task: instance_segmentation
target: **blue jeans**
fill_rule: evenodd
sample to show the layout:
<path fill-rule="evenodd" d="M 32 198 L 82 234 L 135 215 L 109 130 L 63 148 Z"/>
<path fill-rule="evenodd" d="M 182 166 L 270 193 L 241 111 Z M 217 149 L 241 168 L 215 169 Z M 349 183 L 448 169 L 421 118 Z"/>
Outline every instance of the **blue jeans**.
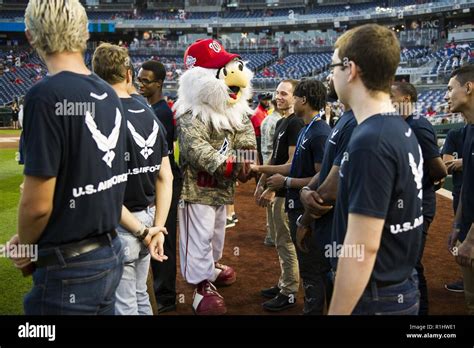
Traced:
<path fill-rule="evenodd" d="M 109 239 L 110 245 L 102 247 L 75 257 L 63 259 L 57 247 L 39 250 L 39 257 L 55 252 L 61 260 L 61 264 L 37 268 L 33 274 L 33 289 L 24 297 L 24 310 L 26 315 L 115 315 L 115 292 L 121 278 L 123 269 L 123 251 L 120 239 L 117 237 L 112 240 Z"/>
<path fill-rule="evenodd" d="M 354 310 L 352 314 L 355 315 L 417 315 L 419 310 L 419 305 L 420 293 L 418 289 L 417 277 L 415 272 L 411 277 L 400 283 L 383 287 L 377 287 L 374 281 L 370 281 Z"/>
<path fill-rule="evenodd" d="M 147 290 L 147 278 L 149 270 L 151 257 L 148 250 L 145 245 L 123 227 L 119 226 L 117 230 L 123 245 L 124 253 L 124 269 L 122 277 L 116 291 L 116 302 L 115 306 L 116 314 L 121 315 L 153 315 L 152 310 Z M 147 226 L 153 226 L 155 211 L 154 207 L 141 211 L 131 213 L 141 222 Z"/>

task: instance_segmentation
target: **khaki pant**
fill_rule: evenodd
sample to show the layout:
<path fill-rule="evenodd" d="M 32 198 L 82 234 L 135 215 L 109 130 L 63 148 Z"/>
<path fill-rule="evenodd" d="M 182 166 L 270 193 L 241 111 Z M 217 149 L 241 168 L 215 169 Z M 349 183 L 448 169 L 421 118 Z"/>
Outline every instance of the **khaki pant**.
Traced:
<path fill-rule="evenodd" d="M 279 258 L 281 269 L 281 273 L 278 285 L 281 290 L 281 293 L 287 296 L 298 293 L 299 283 L 299 273 L 297 257 L 295 247 L 291 238 L 289 226 L 288 216 L 285 212 L 285 197 L 276 197 L 273 205 L 272 216 L 269 220 L 269 223 L 273 222 L 273 228 L 270 228 Z"/>
<path fill-rule="evenodd" d="M 267 229 L 267 233 L 265 238 L 266 240 L 270 239 L 270 240 L 274 241 L 273 238 L 275 235 L 275 231 L 273 215 L 273 209 L 274 203 L 272 202 L 267 205 L 266 209 Z"/>

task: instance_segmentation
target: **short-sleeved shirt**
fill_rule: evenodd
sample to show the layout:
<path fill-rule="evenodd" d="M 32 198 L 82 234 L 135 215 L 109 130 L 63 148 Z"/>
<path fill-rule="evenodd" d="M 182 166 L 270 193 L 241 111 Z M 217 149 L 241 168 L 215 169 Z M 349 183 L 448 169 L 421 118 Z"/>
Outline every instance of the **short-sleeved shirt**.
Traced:
<path fill-rule="evenodd" d="M 139 94 L 131 94 L 131 97 L 142 104 L 146 106 L 151 107 L 148 102 L 146 98 Z"/>
<path fill-rule="evenodd" d="M 346 151 L 343 156 L 339 172 L 340 178 L 334 216 L 333 239 L 337 245 L 343 245 L 347 230 L 349 214 L 358 214 L 385 220 L 380 244 L 371 278 L 376 281 L 397 283 L 407 279 L 412 273 L 418 259 L 421 240 L 423 219 L 422 210 L 422 193 L 423 161 L 421 149 L 414 133 L 402 117 L 395 114 L 382 115 L 378 114 L 370 117 L 358 125 L 354 130 Z M 347 250 L 347 255 L 351 255 L 351 251 Z"/>
<path fill-rule="evenodd" d="M 411 115 L 405 119 L 415 134 L 422 150 L 424 163 L 423 168 L 424 173 L 423 178 L 423 216 L 431 220 L 434 218 L 436 209 L 436 194 L 434 188 L 434 184 L 429 175 L 429 167 L 428 162 L 434 158 L 441 157 L 437 143 L 437 138 L 436 133 L 431 123 L 424 117 L 416 115 Z"/>
<path fill-rule="evenodd" d="M 155 184 L 157 176 L 161 167 L 162 158 L 168 156 L 168 150 L 165 135 L 164 127 L 154 114 L 152 110 L 133 98 L 121 98 L 127 124 L 127 150 L 129 155 L 127 159 L 128 175 L 128 180 L 125 193 L 124 204 L 131 212 L 142 211 L 155 202 Z"/>
<path fill-rule="evenodd" d="M 329 126 L 325 121 L 320 119 L 318 114 L 318 119 L 302 128 L 298 137 L 297 148 L 294 155 L 289 176 L 292 178 L 305 178 L 312 177 L 316 174 L 315 165 L 317 163 L 321 164 L 323 159 L 325 146 L 326 141 L 331 130 Z M 287 190 L 286 201 L 286 210 L 294 210 L 303 209 L 303 207 L 299 197 L 299 189 L 289 188 Z"/>
<path fill-rule="evenodd" d="M 169 107 L 165 100 L 161 100 L 156 103 L 152 105 L 153 110 L 160 121 L 164 126 L 166 131 L 166 139 L 169 147 L 168 151 L 170 156 L 175 152 L 172 145 L 177 138 L 175 137 L 177 136 L 173 120 L 173 115 L 172 111 Z"/>
<path fill-rule="evenodd" d="M 462 199 L 462 216 L 463 222 L 470 224 L 474 223 L 474 125 L 467 125 L 464 138 L 463 157 L 463 179 L 461 199 Z"/>
<path fill-rule="evenodd" d="M 458 129 L 452 129 L 448 132 L 441 152 L 443 156 L 445 154 L 452 155 L 456 159 L 462 159 L 463 154 L 464 134 L 466 126 Z M 463 178 L 463 171 L 454 171 L 452 175 L 453 187 L 453 196 L 459 195 L 461 191 L 462 182 Z"/>
<path fill-rule="evenodd" d="M 174 156 L 174 143 L 177 139 L 177 134 L 173 113 L 166 101 L 162 99 L 158 102 L 152 105 L 153 110 L 160 121 L 164 126 L 166 131 L 166 138 L 168 146 L 168 151 L 170 163 L 175 178 L 181 176 L 178 166 L 175 161 Z"/>
<path fill-rule="evenodd" d="M 321 185 L 326 179 L 333 166 L 340 166 L 343 156 L 351 137 L 353 131 L 357 125 L 357 122 L 351 109 L 343 114 L 329 135 L 326 142 L 324 155 L 321 168 L 319 175 L 319 185 Z M 315 232 L 319 243 L 323 246 L 330 242 L 331 236 L 331 231 L 333 220 L 334 208 L 312 224 L 312 228 Z"/>
<path fill-rule="evenodd" d="M 127 178 L 126 153 L 126 122 L 121 103 L 114 90 L 95 74 L 85 75 L 65 71 L 45 78 L 32 87 L 26 96 L 23 133 L 24 143 L 24 173 L 29 176 L 46 177 L 56 177 L 52 212 L 48 222 L 38 242 L 40 248 L 55 246 L 82 240 L 86 238 L 103 234 L 116 228 L 119 222 Z"/>
<path fill-rule="evenodd" d="M 280 119 L 276 124 L 273 142 L 273 165 L 281 165 L 287 163 L 289 159 L 288 152 L 290 146 L 296 146 L 298 135 L 300 131 L 304 126 L 304 121 L 296 116 L 295 114 L 292 114 L 287 117 Z M 285 197 L 286 193 L 286 189 L 282 188 L 276 192 L 276 196 L 281 197 Z"/>

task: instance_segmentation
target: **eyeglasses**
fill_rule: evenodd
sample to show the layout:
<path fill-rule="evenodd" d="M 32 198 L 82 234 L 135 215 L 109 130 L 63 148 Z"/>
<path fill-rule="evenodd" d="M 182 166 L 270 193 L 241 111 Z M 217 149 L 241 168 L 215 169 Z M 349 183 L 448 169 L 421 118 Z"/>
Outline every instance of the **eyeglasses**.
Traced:
<path fill-rule="evenodd" d="M 334 63 L 329 65 L 329 70 L 332 75 L 334 71 L 334 67 L 341 66 L 341 70 L 344 70 L 346 66 L 343 62 L 338 62 L 340 63 Z"/>
<path fill-rule="evenodd" d="M 153 80 L 151 81 L 146 79 L 136 78 L 136 82 L 142 84 L 146 86 L 150 84 L 156 82 L 160 82 L 157 80 Z"/>

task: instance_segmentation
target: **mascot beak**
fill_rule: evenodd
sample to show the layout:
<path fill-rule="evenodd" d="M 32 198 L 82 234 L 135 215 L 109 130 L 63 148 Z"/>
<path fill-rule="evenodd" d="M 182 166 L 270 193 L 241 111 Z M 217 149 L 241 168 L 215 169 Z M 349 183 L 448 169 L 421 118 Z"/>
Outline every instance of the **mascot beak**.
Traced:
<path fill-rule="evenodd" d="M 244 72 L 244 65 L 241 59 L 236 58 L 230 62 L 223 68 L 219 69 L 217 76 L 218 79 L 223 79 L 225 83 L 228 87 L 229 98 L 228 102 L 231 104 L 237 103 L 241 96 L 241 89 L 246 88 L 249 82 L 248 78 Z"/>

